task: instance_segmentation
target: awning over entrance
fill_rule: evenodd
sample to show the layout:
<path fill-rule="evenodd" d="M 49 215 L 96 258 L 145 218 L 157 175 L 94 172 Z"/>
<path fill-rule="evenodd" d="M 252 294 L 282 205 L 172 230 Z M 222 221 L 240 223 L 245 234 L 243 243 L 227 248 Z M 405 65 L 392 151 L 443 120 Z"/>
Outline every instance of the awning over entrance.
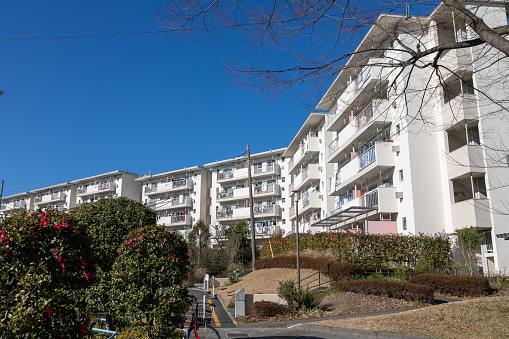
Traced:
<path fill-rule="evenodd" d="M 333 226 L 337 224 L 345 221 L 351 218 L 359 216 L 359 215 L 367 213 L 371 211 L 376 210 L 376 207 L 371 207 L 353 206 L 338 212 L 332 215 L 313 224 L 312 227 L 320 226 L 327 227 Z"/>

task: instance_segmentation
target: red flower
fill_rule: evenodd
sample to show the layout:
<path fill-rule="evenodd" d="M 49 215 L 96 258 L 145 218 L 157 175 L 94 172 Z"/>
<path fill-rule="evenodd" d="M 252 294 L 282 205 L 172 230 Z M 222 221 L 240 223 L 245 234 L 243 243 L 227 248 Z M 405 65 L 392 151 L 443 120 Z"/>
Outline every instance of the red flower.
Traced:
<path fill-rule="evenodd" d="M 59 230 L 64 226 L 62 224 L 58 224 L 54 226 L 56 227 L 55 228 Z"/>
<path fill-rule="evenodd" d="M 87 326 L 85 325 L 84 324 L 80 331 L 82 336 L 84 336 L 88 335 L 89 332 Z"/>
<path fill-rule="evenodd" d="M 89 325 L 91 321 L 91 316 L 89 315 L 87 315 L 86 321 L 86 325 Z"/>
<path fill-rule="evenodd" d="M 48 306 L 48 307 L 45 308 L 43 312 L 45 312 L 51 315 L 53 313 L 53 309 L 52 308 Z"/>
<path fill-rule="evenodd" d="M 45 226 L 49 223 L 45 220 L 43 220 L 40 222 L 41 226 Z"/>
<path fill-rule="evenodd" d="M 163 243 L 167 243 L 167 239 L 165 237 L 163 240 Z"/>

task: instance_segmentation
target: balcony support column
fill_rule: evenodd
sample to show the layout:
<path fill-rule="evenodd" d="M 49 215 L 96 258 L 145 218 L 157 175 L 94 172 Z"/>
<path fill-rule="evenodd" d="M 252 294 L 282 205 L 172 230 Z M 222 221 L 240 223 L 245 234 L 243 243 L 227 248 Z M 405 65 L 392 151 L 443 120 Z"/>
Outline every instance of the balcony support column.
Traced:
<path fill-rule="evenodd" d="M 472 198 L 475 199 L 475 191 L 473 177 L 472 173 L 470 173 L 471 186 L 472 194 Z"/>

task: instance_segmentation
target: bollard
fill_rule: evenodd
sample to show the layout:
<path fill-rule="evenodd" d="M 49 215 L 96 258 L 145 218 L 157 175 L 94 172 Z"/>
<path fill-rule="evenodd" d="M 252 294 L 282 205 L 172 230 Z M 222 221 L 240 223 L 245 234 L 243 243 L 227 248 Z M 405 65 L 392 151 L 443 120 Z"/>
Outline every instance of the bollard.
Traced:
<path fill-rule="evenodd" d="M 215 276 L 212 276 L 212 298 L 215 298 Z"/>

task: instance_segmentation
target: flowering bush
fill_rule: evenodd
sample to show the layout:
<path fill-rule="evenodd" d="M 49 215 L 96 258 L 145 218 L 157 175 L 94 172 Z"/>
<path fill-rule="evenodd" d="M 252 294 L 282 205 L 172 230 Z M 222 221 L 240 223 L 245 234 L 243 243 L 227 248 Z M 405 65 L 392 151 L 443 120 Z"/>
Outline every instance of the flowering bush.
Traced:
<path fill-rule="evenodd" d="M 112 284 L 111 296 L 113 304 L 116 310 L 116 317 L 122 322 L 121 327 L 126 328 L 135 326 L 143 329 L 149 338 L 167 338 L 175 335 L 175 328 L 184 321 L 184 315 L 186 311 L 186 302 L 187 290 L 182 286 L 182 282 L 187 276 L 189 262 L 186 243 L 180 236 L 170 233 L 163 228 L 154 225 L 139 228 L 130 232 L 126 239 L 119 249 L 119 254 L 111 270 Z"/>
<path fill-rule="evenodd" d="M 90 238 L 86 228 L 76 226 L 75 220 L 68 216 L 54 211 L 38 212 L 31 214 L 25 213 L 8 217 L 0 222 L 0 315 L 0 338 L 78 338 L 88 335 L 90 320 L 82 294 L 84 289 L 94 282 L 96 267 L 90 255 Z"/>
<path fill-rule="evenodd" d="M 113 315 L 112 301 L 110 294 L 112 277 L 110 272 L 118 254 L 117 250 L 121 245 L 129 232 L 143 225 L 151 225 L 156 223 L 157 217 L 154 211 L 140 203 L 124 197 L 101 199 L 93 203 L 87 203 L 71 210 L 70 214 L 76 217 L 78 223 L 89 230 L 92 239 L 91 250 L 97 258 L 98 266 L 96 283 L 86 291 L 86 300 L 91 310 L 104 313 L 109 328 L 118 328 L 119 322 Z"/>

